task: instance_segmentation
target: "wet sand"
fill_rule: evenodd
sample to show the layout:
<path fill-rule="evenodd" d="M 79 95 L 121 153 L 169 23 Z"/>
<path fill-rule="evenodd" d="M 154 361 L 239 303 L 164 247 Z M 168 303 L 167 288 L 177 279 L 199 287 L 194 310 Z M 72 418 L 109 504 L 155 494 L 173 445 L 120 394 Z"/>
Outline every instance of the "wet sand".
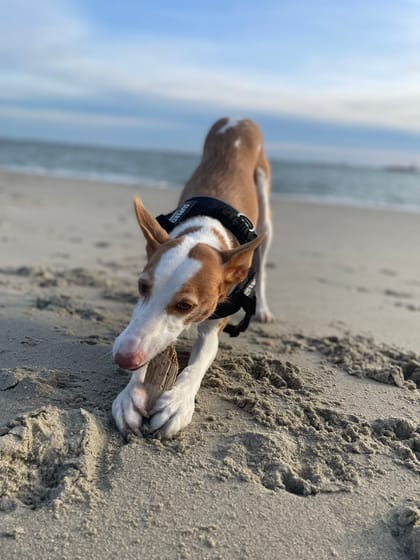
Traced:
<path fill-rule="evenodd" d="M 152 212 L 167 212 L 175 208 L 178 192 L 23 175 L 1 172 L 0 181 L 0 550 L 3 559 L 32 558 L 220 558 L 405 560 L 420 557 L 420 256 L 420 216 L 415 214 L 347 208 L 273 200 L 275 239 L 269 260 L 269 299 L 277 321 L 268 327 L 255 323 L 236 340 L 223 335 L 219 353 L 198 394 L 196 412 L 189 428 L 174 440 L 131 437 L 127 443 L 115 432 L 110 415 L 111 402 L 128 381 L 128 374 L 112 364 L 110 349 L 114 337 L 128 321 L 135 297 L 137 275 L 145 262 L 143 240 L 133 216 L 131 200 L 138 193 Z M 176 345 L 181 363 L 188 355 L 192 333 L 185 333 Z"/>

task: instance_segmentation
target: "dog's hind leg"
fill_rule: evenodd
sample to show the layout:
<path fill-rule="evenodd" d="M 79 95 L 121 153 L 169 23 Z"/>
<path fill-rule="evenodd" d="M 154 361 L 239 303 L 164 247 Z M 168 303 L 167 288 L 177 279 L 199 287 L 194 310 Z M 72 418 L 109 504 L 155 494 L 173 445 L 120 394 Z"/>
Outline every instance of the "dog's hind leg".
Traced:
<path fill-rule="evenodd" d="M 266 261 L 267 255 L 272 239 L 272 218 L 269 203 L 269 199 L 271 188 L 271 177 L 270 166 L 263 152 L 261 151 L 254 174 L 254 177 L 258 200 L 258 219 L 256 228 L 259 235 L 265 234 L 266 238 L 255 253 L 254 261 L 254 265 L 256 273 L 256 319 L 265 323 L 273 321 L 274 318 L 268 306 L 266 294 Z"/>

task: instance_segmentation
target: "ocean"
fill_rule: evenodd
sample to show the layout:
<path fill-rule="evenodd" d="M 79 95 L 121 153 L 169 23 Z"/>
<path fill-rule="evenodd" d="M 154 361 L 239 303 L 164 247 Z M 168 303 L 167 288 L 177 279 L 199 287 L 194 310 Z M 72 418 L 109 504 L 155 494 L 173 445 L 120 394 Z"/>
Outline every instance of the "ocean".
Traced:
<path fill-rule="evenodd" d="M 172 152 L 71 145 L 41 142 L 0 139 L 0 168 L 28 173 L 114 182 L 137 185 L 144 184 L 153 188 L 178 187 L 184 184 L 199 161 L 199 155 Z M 271 159 L 273 175 L 273 196 L 282 196 L 291 199 L 365 207 L 390 208 L 420 212 L 420 171 L 413 168 L 380 168 L 358 167 L 342 164 L 303 163 Z"/>

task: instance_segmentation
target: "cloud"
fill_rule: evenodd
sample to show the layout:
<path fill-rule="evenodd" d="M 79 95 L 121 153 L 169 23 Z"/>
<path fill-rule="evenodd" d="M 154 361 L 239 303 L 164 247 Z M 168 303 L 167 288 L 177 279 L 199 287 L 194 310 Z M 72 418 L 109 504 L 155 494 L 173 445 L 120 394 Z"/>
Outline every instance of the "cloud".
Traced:
<path fill-rule="evenodd" d="M 0 0 L 0 29 L 2 39 L 0 43 L 0 60 L 2 68 L 12 68 L 16 66 L 26 69 L 31 67 L 40 68 L 48 64 L 49 59 L 59 57 L 67 51 L 88 40 L 91 27 L 85 21 L 72 11 L 69 5 L 59 0 L 44 0 L 40 3 L 21 0 L 15 0 L 11 3 L 7 0 Z"/>
<path fill-rule="evenodd" d="M 147 100 L 181 104 L 185 107 L 218 109 L 221 113 L 229 112 L 293 117 L 338 123 L 364 125 L 420 133 L 420 42 L 418 38 L 419 18 L 398 16 L 391 37 L 395 50 L 383 56 L 376 49 L 364 53 L 355 40 L 354 50 L 338 56 L 333 52 L 305 53 L 301 55 L 306 62 L 294 66 L 272 54 L 270 58 L 260 58 L 261 64 L 246 64 L 247 58 L 255 62 L 259 54 L 254 52 L 261 40 L 235 44 L 227 38 L 216 43 L 207 39 L 178 37 L 173 35 L 146 35 L 124 38 L 116 34 L 103 34 L 71 5 L 59 0 L 44 0 L 41 4 L 17 0 L 12 3 L 0 0 L 0 34 L 2 38 L 0 50 L 0 101 L 4 102 L 3 116 L 12 102 L 18 100 L 32 104 L 35 99 L 41 99 L 52 107 L 59 107 L 62 102 L 70 100 L 89 101 L 91 106 L 108 95 L 118 97 L 127 111 L 138 112 L 140 100 L 147 111 Z M 38 118 L 52 118 L 53 112 L 39 109 Z M 67 118 L 64 113 L 55 113 L 55 118 Z M 109 119 L 119 119 L 118 115 L 109 115 Z M 391 29 L 389 22 L 386 32 Z"/>

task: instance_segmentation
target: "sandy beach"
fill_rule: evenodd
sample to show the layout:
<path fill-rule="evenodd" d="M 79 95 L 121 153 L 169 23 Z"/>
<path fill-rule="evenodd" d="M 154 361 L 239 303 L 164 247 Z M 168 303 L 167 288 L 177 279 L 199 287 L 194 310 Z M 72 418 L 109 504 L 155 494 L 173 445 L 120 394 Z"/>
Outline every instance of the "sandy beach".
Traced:
<path fill-rule="evenodd" d="M 420 214 L 299 203 L 273 198 L 275 238 L 269 259 L 268 297 L 277 322 L 267 326 L 255 323 L 236 340 L 223 335 L 219 353 L 200 390 L 192 425 L 178 437 L 170 441 L 132 437 L 127 443 L 118 435 L 111 420 L 111 403 L 130 375 L 113 365 L 110 350 L 114 338 L 127 323 L 136 297 L 137 276 L 145 262 L 144 243 L 132 211 L 132 195 L 139 194 L 154 214 L 174 209 L 179 192 L 0 172 L 0 556 L 3 560 L 28 558 L 69 559 L 157 558 L 161 559 L 398 560 L 420 559 Z M 188 353 L 191 334 L 185 333 L 176 345 L 182 361 Z"/>

